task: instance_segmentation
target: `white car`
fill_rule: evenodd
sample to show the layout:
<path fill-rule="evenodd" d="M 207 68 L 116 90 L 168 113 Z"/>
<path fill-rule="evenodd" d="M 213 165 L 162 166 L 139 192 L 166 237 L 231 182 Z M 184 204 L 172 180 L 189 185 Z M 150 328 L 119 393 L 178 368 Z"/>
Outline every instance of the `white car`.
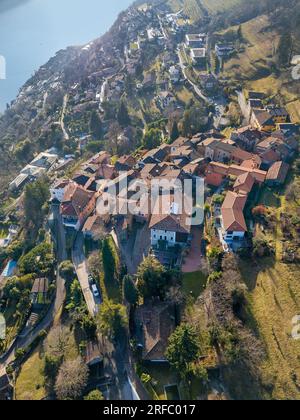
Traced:
<path fill-rule="evenodd" d="M 98 298 L 100 295 L 97 287 L 94 283 L 92 286 L 92 290 L 94 297 Z"/>

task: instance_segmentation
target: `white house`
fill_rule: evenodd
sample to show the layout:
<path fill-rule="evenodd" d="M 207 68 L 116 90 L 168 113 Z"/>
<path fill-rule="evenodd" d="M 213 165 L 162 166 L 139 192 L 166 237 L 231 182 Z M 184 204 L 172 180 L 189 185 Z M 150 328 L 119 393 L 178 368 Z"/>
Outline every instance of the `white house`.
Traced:
<path fill-rule="evenodd" d="M 175 102 L 175 98 L 172 93 L 165 91 L 163 92 L 162 92 L 158 95 L 158 99 L 157 97 L 159 103 L 162 108 L 166 108 L 170 106 L 171 104 Z"/>
<path fill-rule="evenodd" d="M 245 207 L 247 200 L 247 195 L 229 191 L 227 194 L 221 209 L 222 219 L 223 237 L 226 243 L 230 245 L 234 242 L 237 242 L 243 240 L 247 231 L 247 227 L 243 211 Z"/>
<path fill-rule="evenodd" d="M 171 66 L 169 70 L 170 80 L 174 83 L 178 83 L 180 79 L 180 70 L 175 66 Z"/>
<path fill-rule="evenodd" d="M 51 200 L 53 201 L 55 200 L 61 203 L 63 201 L 65 189 L 69 182 L 68 180 L 61 180 L 57 182 L 50 188 Z"/>
<path fill-rule="evenodd" d="M 157 214 L 156 209 L 157 206 L 155 206 L 150 222 L 149 227 L 151 231 L 151 244 L 153 247 L 157 246 L 161 242 L 166 243 L 168 247 L 173 247 L 176 245 L 182 246 L 184 247 L 188 242 L 191 231 L 191 226 L 188 222 L 188 216 L 184 211 L 180 211 L 179 206 L 174 202 L 166 213 L 162 208 L 160 213 Z"/>

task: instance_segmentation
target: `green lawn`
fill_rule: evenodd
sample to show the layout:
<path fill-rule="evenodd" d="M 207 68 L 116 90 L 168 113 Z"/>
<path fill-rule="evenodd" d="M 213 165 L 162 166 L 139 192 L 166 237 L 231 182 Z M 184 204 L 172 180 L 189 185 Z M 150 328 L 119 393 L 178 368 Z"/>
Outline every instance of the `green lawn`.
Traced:
<path fill-rule="evenodd" d="M 201 272 L 197 272 L 193 273 L 188 273 L 184 274 L 183 279 L 183 291 L 187 296 L 191 296 L 195 299 L 197 299 L 204 290 L 206 288 L 207 280 L 207 276 Z"/>
<path fill-rule="evenodd" d="M 100 284 L 104 299 L 109 299 L 117 303 L 121 303 L 121 288 L 119 283 L 118 278 L 120 267 L 120 261 L 118 253 L 113 239 L 111 236 L 107 239 L 108 244 L 105 255 L 103 254 L 103 272 L 100 277 Z"/>
<path fill-rule="evenodd" d="M 7 237 L 8 231 L 5 229 L 0 229 L 0 239 L 3 239 Z"/>
<path fill-rule="evenodd" d="M 16 381 L 16 400 L 43 400 L 46 396 L 46 392 L 44 384 L 44 377 L 43 373 L 44 361 L 40 353 L 41 345 L 27 360 L 24 364 Z"/>

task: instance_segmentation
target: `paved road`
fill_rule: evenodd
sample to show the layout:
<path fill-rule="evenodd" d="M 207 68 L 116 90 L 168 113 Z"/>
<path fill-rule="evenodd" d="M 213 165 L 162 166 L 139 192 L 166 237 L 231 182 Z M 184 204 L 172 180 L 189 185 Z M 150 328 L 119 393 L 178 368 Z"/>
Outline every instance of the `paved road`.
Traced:
<path fill-rule="evenodd" d="M 188 83 L 192 86 L 196 94 L 204 101 L 209 104 L 213 103 L 212 102 L 211 99 L 207 97 L 203 94 L 201 90 L 188 76 L 187 70 L 187 66 L 184 63 L 182 58 L 181 53 L 180 47 L 178 47 L 177 52 L 180 66 L 185 79 L 186 79 Z"/>
<path fill-rule="evenodd" d="M 82 290 L 88 309 L 89 313 L 94 317 L 98 313 L 99 307 L 101 303 L 100 299 L 96 299 L 93 294 L 90 287 L 88 279 L 88 269 L 84 252 L 84 248 L 83 246 L 84 242 L 83 235 L 80 231 L 77 236 L 72 252 L 72 259 Z"/>
<path fill-rule="evenodd" d="M 65 288 L 64 280 L 60 277 L 58 268 L 60 263 L 67 258 L 65 243 L 65 236 L 58 207 L 53 205 L 53 214 L 54 226 L 56 241 L 57 274 L 56 281 L 57 285 L 55 301 L 51 305 L 47 314 L 43 319 L 33 330 L 29 331 L 24 336 L 24 332 L 19 335 L 3 357 L 0 358 L 0 375 L 4 374 L 7 366 L 15 359 L 15 351 L 20 348 L 26 348 L 37 338 L 41 331 L 46 330 L 51 327 L 51 325 L 55 317 L 59 312 L 65 300 L 66 293 Z"/>
<path fill-rule="evenodd" d="M 65 127 L 64 118 L 65 118 L 65 114 L 69 98 L 70 97 L 66 94 L 64 97 L 63 101 L 63 105 L 61 117 L 60 122 L 61 127 L 64 137 L 64 138 L 67 142 L 69 139 L 69 135 Z"/>

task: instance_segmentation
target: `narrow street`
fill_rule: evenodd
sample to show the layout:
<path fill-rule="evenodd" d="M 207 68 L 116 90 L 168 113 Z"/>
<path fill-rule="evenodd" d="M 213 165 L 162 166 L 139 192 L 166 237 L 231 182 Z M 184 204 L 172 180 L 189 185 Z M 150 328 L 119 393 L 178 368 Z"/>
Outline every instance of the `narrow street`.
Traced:
<path fill-rule="evenodd" d="M 64 121 L 65 113 L 67 106 L 69 98 L 68 95 L 65 95 L 63 101 L 63 105 L 61 117 L 60 122 L 61 128 L 64 136 L 64 140 L 68 141 L 69 139 L 69 135 L 65 127 Z"/>

